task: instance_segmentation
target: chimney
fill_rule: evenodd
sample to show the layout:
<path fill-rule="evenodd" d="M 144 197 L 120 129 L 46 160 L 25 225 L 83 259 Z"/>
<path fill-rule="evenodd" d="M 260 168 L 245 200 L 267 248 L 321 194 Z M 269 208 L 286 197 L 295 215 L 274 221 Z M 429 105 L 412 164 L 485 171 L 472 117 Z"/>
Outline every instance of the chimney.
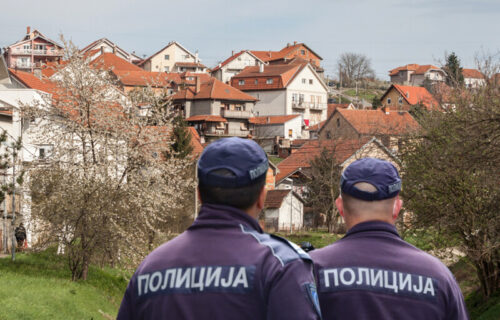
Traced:
<path fill-rule="evenodd" d="M 270 117 L 266 117 L 266 123 L 268 123 L 269 125 L 270 121 Z"/>
<path fill-rule="evenodd" d="M 264 71 L 264 64 L 260 64 L 259 67 L 259 73 L 263 73 Z"/>
<path fill-rule="evenodd" d="M 232 52 L 231 56 L 234 56 L 234 50 L 232 50 Z"/>
<path fill-rule="evenodd" d="M 218 68 L 221 68 L 221 63 L 219 63 L 218 66 Z"/>
<path fill-rule="evenodd" d="M 297 43 L 297 41 L 294 41 L 294 45 L 298 44 Z"/>
<path fill-rule="evenodd" d="M 269 50 L 268 52 L 268 56 L 270 59 L 271 55 L 271 50 Z"/>
<path fill-rule="evenodd" d="M 381 110 L 387 115 L 389 114 L 389 108 L 387 106 L 383 106 Z"/>
<path fill-rule="evenodd" d="M 113 47 L 113 51 L 112 49 L 113 54 L 116 54 L 116 45 L 114 45 Z"/>
<path fill-rule="evenodd" d="M 104 48 L 102 45 L 100 48 L 100 53 L 101 55 L 104 54 Z"/>
<path fill-rule="evenodd" d="M 195 94 L 199 93 L 200 92 L 200 88 L 201 84 L 199 78 L 199 76 L 196 76 L 195 79 Z"/>
<path fill-rule="evenodd" d="M 27 26 L 27 34 L 30 34 L 30 26 Z"/>
<path fill-rule="evenodd" d="M 199 62 L 198 51 L 196 51 L 195 54 L 195 62 L 198 63 Z"/>
<path fill-rule="evenodd" d="M 287 48 L 290 47 L 290 43 L 287 43 Z"/>

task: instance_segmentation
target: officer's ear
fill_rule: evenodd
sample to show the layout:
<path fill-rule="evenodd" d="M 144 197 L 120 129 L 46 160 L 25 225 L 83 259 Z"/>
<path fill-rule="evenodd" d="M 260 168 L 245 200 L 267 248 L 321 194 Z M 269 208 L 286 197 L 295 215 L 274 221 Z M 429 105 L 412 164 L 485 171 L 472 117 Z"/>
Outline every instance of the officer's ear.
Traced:
<path fill-rule="evenodd" d="M 200 192 L 199 185 L 196 189 L 196 195 L 200 203 L 201 204 L 202 204 L 202 200 Z"/>
<path fill-rule="evenodd" d="M 262 210 L 264 207 L 265 202 L 267 194 L 267 190 L 264 185 L 259 195 L 257 202 L 257 206 L 258 210 Z"/>
<path fill-rule="evenodd" d="M 344 209 L 343 200 L 341 196 L 339 196 L 335 201 L 336 206 L 341 216 L 344 217 Z"/>
<path fill-rule="evenodd" d="M 402 207 L 403 202 L 400 198 L 397 194 L 394 204 L 392 216 L 394 222 L 397 218 L 399 214 Z"/>

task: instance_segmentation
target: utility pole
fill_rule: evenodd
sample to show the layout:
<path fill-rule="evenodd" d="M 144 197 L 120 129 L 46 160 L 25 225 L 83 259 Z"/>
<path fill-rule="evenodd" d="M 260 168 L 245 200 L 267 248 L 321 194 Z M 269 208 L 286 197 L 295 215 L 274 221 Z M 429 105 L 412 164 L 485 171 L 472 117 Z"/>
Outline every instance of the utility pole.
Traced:
<path fill-rule="evenodd" d="M 293 230 L 292 226 L 293 208 L 293 178 L 291 179 L 291 183 L 290 202 L 290 234 L 292 234 Z"/>
<path fill-rule="evenodd" d="M 16 179 L 15 177 L 16 173 L 15 169 L 16 161 L 16 157 L 17 151 L 14 145 L 13 148 L 13 162 L 12 171 L 13 169 L 12 176 L 12 228 L 13 232 L 12 237 L 12 261 L 15 261 L 15 256 L 16 250 L 17 240 L 15 236 L 15 219 L 16 215 L 15 210 L 15 201 Z"/>
<path fill-rule="evenodd" d="M 2 246 L 4 250 L 4 253 L 8 253 L 8 242 L 7 223 L 7 212 L 6 201 L 6 197 L 4 197 L 3 206 L 2 204 L 3 214 L 3 233 Z M 3 185 L 7 184 L 6 183 L 6 173 L 4 170 L 2 180 L 3 178 Z"/>

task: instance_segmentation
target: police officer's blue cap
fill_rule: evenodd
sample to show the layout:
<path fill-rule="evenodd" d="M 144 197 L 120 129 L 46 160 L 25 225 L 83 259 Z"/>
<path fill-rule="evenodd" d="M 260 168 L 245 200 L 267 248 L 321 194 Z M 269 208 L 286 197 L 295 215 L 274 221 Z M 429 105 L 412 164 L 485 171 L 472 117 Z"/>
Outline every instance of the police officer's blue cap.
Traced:
<path fill-rule="evenodd" d="M 267 156 L 264 151 L 255 141 L 236 137 L 218 139 L 206 147 L 203 152 L 198 162 L 198 179 L 201 184 L 208 186 L 227 188 L 242 187 L 250 185 L 267 173 L 269 164 Z M 216 171 L 221 169 L 225 169 L 232 172 L 235 176 L 218 175 Z"/>
<path fill-rule="evenodd" d="M 396 167 L 391 163 L 384 160 L 373 158 L 365 158 L 354 161 L 342 173 L 340 185 L 342 192 L 355 198 L 367 201 L 372 201 L 388 199 L 397 196 L 401 189 L 402 182 Z M 355 187 L 356 184 L 361 182 L 369 183 L 374 186 L 378 191 L 374 192 L 369 192 L 361 190 Z"/>

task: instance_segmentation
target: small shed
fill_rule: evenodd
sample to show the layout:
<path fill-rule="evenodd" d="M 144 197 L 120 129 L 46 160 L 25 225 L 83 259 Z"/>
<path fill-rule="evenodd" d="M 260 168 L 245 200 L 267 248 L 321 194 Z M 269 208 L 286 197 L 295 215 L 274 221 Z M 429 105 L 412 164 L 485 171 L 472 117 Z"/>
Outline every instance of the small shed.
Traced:
<path fill-rule="evenodd" d="M 304 201 L 298 194 L 289 189 L 277 189 L 273 190 L 268 190 L 264 208 L 264 229 L 267 231 L 281 231 L 298 230 L 303 228 L 304 216 Z"/>

